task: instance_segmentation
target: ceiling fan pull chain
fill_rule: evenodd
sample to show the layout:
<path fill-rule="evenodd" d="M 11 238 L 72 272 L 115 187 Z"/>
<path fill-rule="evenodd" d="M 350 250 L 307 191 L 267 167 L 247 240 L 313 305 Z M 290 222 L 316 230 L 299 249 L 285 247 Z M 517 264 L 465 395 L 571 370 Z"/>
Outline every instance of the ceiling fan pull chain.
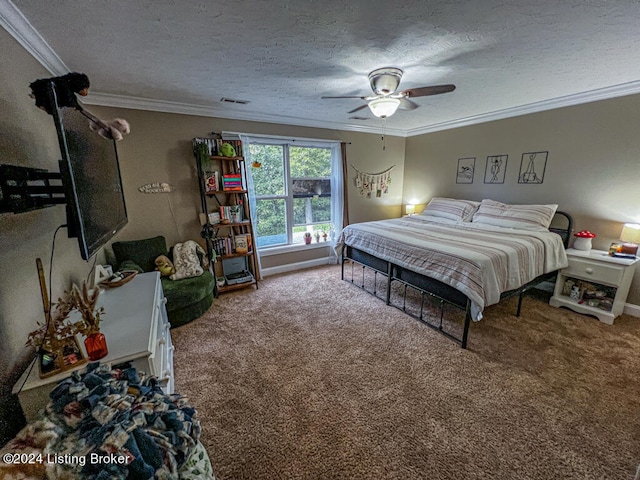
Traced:
<path fill-rule="evenodd" d="M 386 121 L 386 117 L 383 117 L 382 120 L 382 136 L 381 138 L 383 146 L 382 145 L 382 150 L 385 151 L 386 149 L 385 133 Z"/>

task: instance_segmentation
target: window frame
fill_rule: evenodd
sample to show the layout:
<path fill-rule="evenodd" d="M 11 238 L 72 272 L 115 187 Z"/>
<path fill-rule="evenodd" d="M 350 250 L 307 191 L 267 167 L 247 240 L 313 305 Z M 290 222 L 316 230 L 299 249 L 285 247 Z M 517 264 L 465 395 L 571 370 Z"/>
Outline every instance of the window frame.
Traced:
<path fill-rule="evenodd" d="M 284 199 L 285 205 L 285 223 L 287 242 L 270 245 L 261 246 L 257 246 L 258 251 L 266 251 L 273 249 L 295 246 L 294 239 L 294 227 L 303 225 L 295 225 L 294 217 L 294 210 L 293 177 L 291 173 L 290 154 L 290 147 L 327 149 L 331 152 L 331 148 L 327 146 L 321 140 L 316 144 L 312 141 L 305 141 L 304 144 L 299 144 L 294 141 L 287 140 L 279 141 L 275 139 L 266 139 L 262 140 L 254 139 L 249 146 L 253 145 L 268 146 L 277 146 L 282 147 L 282 152 L 284 175 L 284 187 L 285 191 L 283 195 L 258 195 L 256 191 L 254 194 L 256 204 L 262 200 L 277 200 Z M 333 163 L 330 157 L 329 162 L 330 173 L 328 177 L 294 177 L 297 179 L 312 179 L 333 181 Z M 329 221 L 319 221 L 304 225 L 318 225 L 330 223 L 332 226 L 334 222 L 332 207 Z M 332 197 L 331 204 L 333 207 L 333 197 L 331 193 L 327 196 Z M 256 244 L 258 242 L 257 227 L 256 229 Z"/>

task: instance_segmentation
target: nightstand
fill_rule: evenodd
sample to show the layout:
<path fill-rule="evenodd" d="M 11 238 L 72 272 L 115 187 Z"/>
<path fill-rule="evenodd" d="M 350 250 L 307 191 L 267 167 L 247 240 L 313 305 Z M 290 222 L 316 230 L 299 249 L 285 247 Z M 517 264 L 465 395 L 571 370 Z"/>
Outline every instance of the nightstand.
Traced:
<path fill-rule="evenodd" d="M 564 306 L 576 312 L 596 316 L 601 322 L 611 325 L 616 317 L 622 314 L 634 273 L 638 258 L 622 258 L 609 256 L 608 252 L 596 250 L 584 251 L 573 249 L 567 249 L 567 254 L 569 266 L 559 271 L 556 282 L 553 296 L 550 300 L 550 305 L 556 307 Z"/>

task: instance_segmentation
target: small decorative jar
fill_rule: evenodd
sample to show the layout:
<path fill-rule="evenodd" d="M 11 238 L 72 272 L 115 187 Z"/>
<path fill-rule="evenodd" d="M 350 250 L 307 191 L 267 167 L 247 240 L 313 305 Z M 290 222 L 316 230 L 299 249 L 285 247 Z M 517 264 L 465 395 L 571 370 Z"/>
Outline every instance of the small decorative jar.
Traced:
<path fill-rule="evenodd" d="M 573 248 L 577 250 L 588 251 L 592 250 L 592 238 L 595 238 L 597 236 L 595 234 L 587 230 L 583 230 L 574 234 L 575 239 L 573 244 Z"/>
<path fill-rule="evenodd" d="M 308 245 L 311 243 L 312 239 L 311 233 L 309 232 L 305 232 L 304 237 L 303 235 L 304 243 Z"/>
<path fill-rule="evenodd" d="M 98 360 L 106 356 L 108 352 L 105 335 L 99 331 L 93 333 L 89 333 L 84 340 L 85 346 L 89 360 L 93 361 Z"/>

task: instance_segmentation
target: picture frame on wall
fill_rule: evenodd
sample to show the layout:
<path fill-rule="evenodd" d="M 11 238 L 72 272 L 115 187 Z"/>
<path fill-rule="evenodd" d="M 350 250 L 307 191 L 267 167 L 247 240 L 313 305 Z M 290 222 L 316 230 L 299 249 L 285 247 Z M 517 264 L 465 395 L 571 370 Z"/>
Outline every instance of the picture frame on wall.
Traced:
<path fill-rule="evenodd" d="M 541 184 L 543 183 L 548 156 L 548 151 L 542 151 L 538 152 L 531 152 L 523 153 L 522 155 L 518 180 L 518 184 Z"/>
<path fill-rule="evenodd" d="M 458 161 L 456 177 L 456 184 L 472 184 L 474 176 L 476 157 L 467 157 L 465 158 L 459 158 Z"/>
<path fill-rule="evenodd" d="M 484 180 L 484 184 L 502 184 L 504 183 L 508 159 L 508 155 L 493 155 L 487 157 L 485 169 Z"/>

